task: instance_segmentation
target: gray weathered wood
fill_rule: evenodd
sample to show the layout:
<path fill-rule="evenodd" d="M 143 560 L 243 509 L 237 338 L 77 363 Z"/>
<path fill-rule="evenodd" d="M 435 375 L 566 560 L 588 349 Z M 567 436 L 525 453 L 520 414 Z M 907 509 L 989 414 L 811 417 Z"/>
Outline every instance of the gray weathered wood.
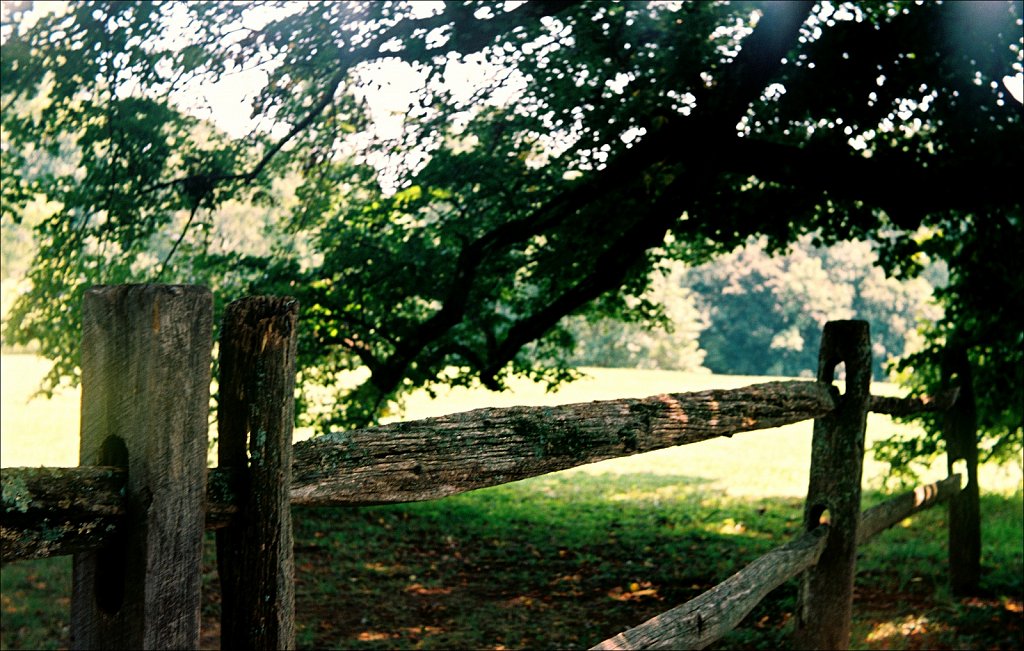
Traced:
<path fill-rule="evenodd" d="M 40 558 L 96 549 L 110 541 L 125 519 L 126 505 L 121 493 L 127 476 L 123 469 L 110 467 L 78 467 L 74 468 L 5 468 L 1 469 L 3 518 L 0 522 L 0 558 L 5 562 L 17 559 Z"/>
<path fill-rule="evenodd" d="M 913 490 L 890 499 L 863 512 L 857 533 L 857 545 L 864 544 L 880 533 L 913 514 L 929 508 L 938 503 L 945 501 L 961 492 L 961 476 L 956 473 L 944 479 L 930 484 L 919 486 Z"/>
<path fill-rule="evenodd" d="M 781 426 L 829 413 L 835 404 L 827 386 L 814 382 L 789 381 L 764 383 L 737 389 L 661 395 L 643 399 L 599 401 L 550 407 L 523 407 L 483 409 L 447 416 L 334 434 L 296 444 L 292 500 L 299 504 L 368 504 L 429 500 L 590 463 L 747 431 Z"/>
<path fill-rule="evenodd" d="M 779 426 L 825 414 L 836 404 L 825 384 L 794 381 L 761 384 L 734 390 L 665 395 L 642 399 L 604 401 L 554 407 L 522 407 L 487 409 L 328 436 L 296 445 L 290 496 L 292 503 L 310 505 L 382 503 L 427 500 L 511 481 L 596 461 L 694 442 L 742 431 Z M 208 472 L 206 529 L 223 527 L 238 510 L 237 478 L 232 480 L 233 468 L 214 468 Z M 70 543 L 84 550 L 96 547 L 101 539 L 93 535 L 94 528 L 84 527 L 66 533 Z M 53 492 L 74 491 L 75 476 L 83 469 L 63 469 L 51 479 Z M 10 537 L 16 538 L 16 529 L 28 535 L 47 526 L 37 517 L 12 522 Z M 97 500 L 98 508 L 116 496 L 104 495 Z M 105 516 L 97 512 L 96 525 Z"/>
<path fill-rule="evenodd" d="M 816 564 L 827 542 L 829 526 L 821 526 L 788 543 L 765 554 L 728 579 L 684 604 L 660 614 L 593 647 L 598 650 L 655 649 L 701 649 L 714 642 L 733 629 L 767 594 L 786 581 Z"/>
<path fill-rule="evenodd" d="M 2 468 L 3 490 L 2 512 L 0 516 L 0 557 L 4 562 L 18 560 L 49 557 L 99 549 L 112 539 L 124 527 L 127 503 L 123 490 L 127 475 L 125 469 L 108 466 L 81 466 L 48 468 L 16 467 Z M 234 474 L 230 469 L 208 469 L 206 499 L 205 529 L 225 527 L 238 511 L 239 498 L 230 486 Z"/>
<path fill-rule="evenodd" d="M 75 554 L 72 595 L 71 643 L 74 648 L 118 648 L 133 649 L 196 648 L 199 642 L 201 557 L 204 522 L 205 473 L 212 337 L 212 296 L 205 288 L 161 285 L 130 285 L 90 288 L 84 298 L 81 355 L 82 380 L 81 465 L 110 465 L 127 467 L 126 518 L 123 534 L 99 550 Z"/>
<path fill-rule="evenodd" d="M 221 582 L 221 648 L 226 649 L 291 649 L 295 648 L 294 603 L 294 568 L 290 502 L 294 408 L 297 302 L 291 298 L 253 297 L 231 303 L 226 310 L 220 341 L 219 426 L 218 456 L 221 464 L 236 470 L 236 490 L 242 498 L 238 515 L 225 527 L 217 531 L 218 568 Z"/>
<path fill-rule="evenodd" d="M 971 367 L 967 352 L 963 347 L 952 345 L 945 353 L 942 365 L 942 374 L 945 385 L 959 388 L 960 396 L 955 405 L 943 415 L 942 425 L 947 451 L 947 471 L 952 474 L 958 461 L 964 460 L 967 480 L 963 490 L 949 501 L 948 514 L 948 554 L 950 569 L 950 587 L 955 595 L 969 595 L 978 592 L 981 572 L 981 518 L 978 473 L 977 417 Z"/>
<path fill-rule="evenodd" d="M 805 506 L 804 525 L 808 531 L 817 527 L 824 513 L 828 512 L 831 529 L 826 547 L 818 563 L 801 577 L 796 616 L 795 647 L 805 649 L 845 649 L 849 647 L 852 611 L 852 597 L 860 507 L 862 465 L 867 410 L 870 397 L 871 362 L 868 323 L 861 321 L 834 321 L 825 324 L 819 354 L 818 381 L 831 384 L 838 363 L 844 363 L 846 370 L 846 391 L 835 410 L 815 421 L 808 495 Z"/>

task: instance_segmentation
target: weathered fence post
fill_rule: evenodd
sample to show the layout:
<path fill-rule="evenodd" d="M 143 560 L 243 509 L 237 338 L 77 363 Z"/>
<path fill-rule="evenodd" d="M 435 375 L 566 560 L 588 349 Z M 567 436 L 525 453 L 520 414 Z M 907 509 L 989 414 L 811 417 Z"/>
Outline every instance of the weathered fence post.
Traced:
<path fill-rule="evenodd" d="M 963 347 L 953 346 L 945 352 L 942 365 L 943 384 L 959 386 L 959 397 L 952 407 L 945 412 L 943 420 L 943 435 L 946 443 L 949 474 L 953 474 L 956 461 L 963 460 L 966 464 L 967 482 L 962 491 L 950 499 L 948 509 L 948 546 L 951 590 L 958 595 L 971 594 L 977 591 L 980 577 L 981 532 L 980 517 L 980 489 L 978 481 L 977 419 L 970 364 L 966 351 Z"/>
<path fill-rule="evenodd" d="M 204 529 L 205 480 L 212 338 L 212 297 L 206 288 L 162 285 L 124 285 L 91 288 L 84 296 L 81 356 L 82 396 L 80 465 L 117 465 L 127 467 L 127 516 L 124 534 L 101 550 L 75 554 L 72 595 L 71 641 L 73 648 L 167 649 L 199 646 L 202 541 Z"/>
<path fill-rule="evenodd" d="M 297 302 L 291 298 L 252 297 L 228 305 L 220 340 L 219 429 L 218 453 L 220 466 L 241 470 L 236 494 L 242 495 L 241 510 L 231 524 L 217 531 L 217 552 L 222 594 L 221 649 L 294 649 L 294 568 L 290 502 L 294 400 Z"/>
<path fill-rule="evenodd" d="M 827 544 L 817 564 L 802 575 L 800 583 L 795 641 L 798 649 L 849 649 L 857 533 L 860 516 L 861 480 L 866 419 L 870 396 L 871 364 L 869 329 L 865 321 L 834 321 L 826 324 L 822 334 L 817 381 L 832 384 L 837 364 L 846 363 L 846 390 L 833 412 L 814 421 L 809 487 L 804 520 L 807 530 L 815 528 L 827 510 L 830 528 Z"/>

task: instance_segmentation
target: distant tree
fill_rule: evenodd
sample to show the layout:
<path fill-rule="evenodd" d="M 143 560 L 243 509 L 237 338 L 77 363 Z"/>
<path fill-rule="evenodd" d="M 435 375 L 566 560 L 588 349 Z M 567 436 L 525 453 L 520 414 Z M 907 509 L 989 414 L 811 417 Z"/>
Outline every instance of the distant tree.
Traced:
<path fill-rule="evenodd" d="M 641 307 L 635 306 L 621 318 L 606 315 L 596 319 L 583 316 L 569 317 L 562 323 L 576 343 L 569 361 L 571 365 L 619 368 L 638 368 L 692 371 L 701 369 L 705 354 L 698 344 L 698 337 L 704 325 L 692 293 L 681 284 L 686 270 L 677 263 L 670 268 L 657 271 L 650 288 L 640 299 L 650 302 L 644 308 L 649 316 L 643 322 L 625 321 Z"/>
<path fill-rule="evenodd" d="M 900 272 L 922 226 L 942 240 L 962 238 L 965 223 L 985 234 L 999 220 L 1020 231 L 1019 166 L 1021 111 L 1001 81 L 1021 71 L 1021 2 L 916 4 L 903 1 L 881 3 L 742 2 L 298 3 L 74 2 L 31 23 L 5 3 L 0 74 L 3 221 L 21 219 L 28 202 L 41 195 L 58 207 L 35 227 L 40 249 L 29 275 L 33 288 L 16 304 L 8 324 L 11 339 L 38 341 L 58 362 L 53 379 L 74 374 L 80 293 L 92 282 L 171 281 L 210 282 L 221 302 L 243 291 L 296 294 L 303 306 L 299 364 L 305 381 L 332 385 L 340 372 L 360 365 L 371 371 L 365 384 L 339 395 L 328 426 L 368 422 L 404 393 L 437 377 L 500 388 L 511 374 L 555 383 L 570 376 L 571 339 L 558 324 L 568 315 L 632 315 L 642 322 L 651 269 L 664 258 L 697 264 L 761 235 L 773 250 L 815 231 L 826 243 L 855 238 L 884 241 L 883 262 Z M 228 201 L 289 203 L 287 217 L 274 224 L 268 253 L 213 249 L 205 235 Z M 206 84 L 243 71 L 261 79 L 250 100 L 257 126 L 247 137 L 231 137 L 184 105 Z M 73 171 L 35 172 L 30 164 L 35 151 L 59 154 L 63 147 L 76 161 Z M 375 102 L 388 87 L 387 70 L 402 72 L 413 91 L 382 110 Z M 946 307 L 958 333 L 987 316 L 965 298 L 964 312 Z M 984 307 L 999 323 L 1014 323 L 1021 305 L 1002 300 Z M 1004 329 L 987 329 L 988 345 L 1001 354 L 1019 345 Z M 275 198 L 273 180 L 299 177 L 294 197 Z M 471 69 L 483 80 L 467 93 L 454 81 Z M 1001 272 L 983 265 L 951 273 L 954 279 Z M 1020 383 L 1003 386 L 1003 404 L 1019 397 Z M 952 263 L 972 263 L 950 249 Z"/>
<path fill-rule="evenodd" d="M 705 365 L 714 372 L 761 375 L 812 376 L 816 370 L 818 346 L 823 325 L 829 320 L 858 318 L 870 322 L 873 345 L 873 373 L 878 380 L 887 378 L 887 364 L 923 345 L 918 330 L 941 316 L 941 309 L 932 302 L 932 286 L 922 277 L 902 281 L 884 275 L 871 243 L 860 241 L 843 242 L 827 247 L 814 246 L 812 235 L 804 236 L 784 254 L 770 255 L 763 239 L 756 240 L 705 265 L 689 270 L 684 281 L 695 294 L 708 323 L 700 335 L 700 346 L 707 354 Z"/>

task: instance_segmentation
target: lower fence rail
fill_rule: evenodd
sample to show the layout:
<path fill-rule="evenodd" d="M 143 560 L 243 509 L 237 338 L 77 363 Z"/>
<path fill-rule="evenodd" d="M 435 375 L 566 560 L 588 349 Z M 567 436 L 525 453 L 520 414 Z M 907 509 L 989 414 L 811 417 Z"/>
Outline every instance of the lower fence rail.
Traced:
<path fill-rule="evenodd" d="M 692 600 L 656 616 L 593 647 L 597 650 L 654 649 L 701 649 L 714 642 L 733 629 L 772 590 L 815 564 L 823 551 L 827 540 L 828 526 L 817 528 L 792 541 L 769 552 L 723 582 Z"/>
<path fill-rule="evenodd" d="M 749 612 L 773 590 L 816 564 L 825 547 L 829 530 L 827 525 L 821 525 L 790 542 L 766 553 L 726 580 L 690 601 L 664 612 L 593 647 L 591 651 L 621 651 L 637 649 L 702 649 L 718 640 L 738 625 Z M 920 486 L 863 512 L 858 530 L 857 545 L 864 544 L 885 530 L 909 516 L 950 498 L 961 490 L 961 476 L 955 474 L 937 482 Z"/>

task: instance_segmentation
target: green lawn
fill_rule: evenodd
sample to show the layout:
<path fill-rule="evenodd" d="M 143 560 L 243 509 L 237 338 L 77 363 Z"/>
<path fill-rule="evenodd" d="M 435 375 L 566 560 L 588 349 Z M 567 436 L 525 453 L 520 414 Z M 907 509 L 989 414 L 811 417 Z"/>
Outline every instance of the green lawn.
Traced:
<path fill-rule="evenodd" d="M 596 464 L 434 502 L 367 508 L 304 508 L 295 510 L 298 640 L 302 648 L 583 648 L 701 593 L 798 530 L 808 473 L 810 422 Z M 857 648 L 1010 648 L 1020 646 L 1024 523 L 1020 466 L 983 468 L 986 595 L 970 600 L 953 599 L 944 588 L 945 541 L 944 509 L 938 508 L 909 519 L 865 548 L 859 561 L 854 642 Z M 409 418 L 513 404 L 552 404 L 746 385 L 768 379 L 650 371 L 592 369 L 589 378 L 552 395 L 529 383 L 518 383 L 508 395 L 462 389 L 440 392 L 434 401 L 422 393 L 409 401 Z M 77 393 L 70 392 L 54 401 L 24 402 L 46 366 L 32 356 L 3 356 L 3 465 L 73 465 L 76 459 Z M 69 558 L 4 565 L 1 648 L 56 648 L 67 643 Z M 773 593 L 719 648 L 774 648 L 785 643 L 796 591 L 791 582 Z M 209 553 L 204 590 L 204 644 L 216 643 L 216 577 Z M 873 414 L 867 427 L 870 441 L 905 426 Z M 880 487 L 885 468 L 868 458 L 864 472 L 868 489 Z M 928 472 L 931 480 L 945 475 L 941 462 Z M 892 386 L 878 385 L 875 393 L 895 391 Z M 869 489 L 867 503 L 883 497 Z"/>
<path fill-rule="evenodd" d="M 32 399 L 50 365 L 45 359 L 32 355 L 3 354 L 0 358 L 0 449 L 0 462 L 4 467 L 21 466 L 78 466 L 78 434 L 80 418 L 80 394 L 78 390 L 62 392 L 50 400 L 40 397 Z"/>

